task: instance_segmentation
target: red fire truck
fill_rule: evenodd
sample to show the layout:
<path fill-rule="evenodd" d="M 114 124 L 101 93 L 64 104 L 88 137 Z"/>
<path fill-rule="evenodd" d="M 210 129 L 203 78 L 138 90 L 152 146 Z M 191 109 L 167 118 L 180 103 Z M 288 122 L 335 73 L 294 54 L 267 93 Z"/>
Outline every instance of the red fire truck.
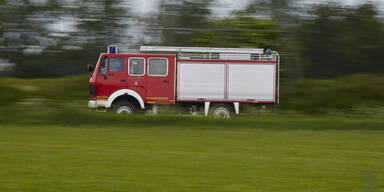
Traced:
<path fill-rule="evenodd" d="M 239 114 L 242 103 L 257 104 L 277 104 L 279 100 L 279 56 L 277 52 L 269 50 L 244 48 L 223 48 L 189 47 L 149 46 L 140 46 L 140 53 L 117 53 L 117 46 L 108 46 L 108 53 L 102 53 L 95 67 L 88 68 L 92 74 L 90 81 L 90 92 L 91 98 L 88 104 L 89 108 L 96 109 L 104 109 L 120 114 L 132 114 L 142 110 L 149 110 L 156 113 L 158 105 L 167 104 L 179 104 L 187 107 L 192 114 L 211 114 L 217 118 L 228 118 L 235 114 Z"/>

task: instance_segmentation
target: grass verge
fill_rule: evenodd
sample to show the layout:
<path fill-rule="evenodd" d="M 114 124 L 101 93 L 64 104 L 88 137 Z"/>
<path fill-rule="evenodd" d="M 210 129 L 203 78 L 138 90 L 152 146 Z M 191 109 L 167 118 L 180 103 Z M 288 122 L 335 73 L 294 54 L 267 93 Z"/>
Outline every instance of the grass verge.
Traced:
<path fill-rule="evenodd" d="M 101 114 L 88 116 L 90 123 L 84 118 L 85 122 L 64 120 L 56 120 L 56 125 L 52 122 L 21 122 L 2 125 L 0 129 L 0 191 L 93 191 L 277 191 L 383 191 L 384 167 L 384 124 L 382 120 L 360 120 L 320 118 L 278 119 L 235 119 L 227 121 L 218 121 L 210 119 L 178 117 L 152 117 L 142 116 L 123 118 Z M 58 117 L 63 114 L 52 114 Z"/>

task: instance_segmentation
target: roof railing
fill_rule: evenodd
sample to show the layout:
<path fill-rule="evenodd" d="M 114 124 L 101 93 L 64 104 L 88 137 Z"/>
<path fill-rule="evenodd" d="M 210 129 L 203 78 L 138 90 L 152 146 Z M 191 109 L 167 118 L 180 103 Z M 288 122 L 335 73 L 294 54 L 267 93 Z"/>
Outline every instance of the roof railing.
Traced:
<path fill-rule="evenodd" d="M 252 48 L 221 48 L 199 47 L 184 47 L 162 46 L 140 46 L 140 52 L 145 52 L 168 53 L 177 53 L 180 59 L 192 59 L 213 60 L 217 59 L 224 60 L 277 60 L 273 55 L 267 55 L 264 53 L 264 49 Z"/>

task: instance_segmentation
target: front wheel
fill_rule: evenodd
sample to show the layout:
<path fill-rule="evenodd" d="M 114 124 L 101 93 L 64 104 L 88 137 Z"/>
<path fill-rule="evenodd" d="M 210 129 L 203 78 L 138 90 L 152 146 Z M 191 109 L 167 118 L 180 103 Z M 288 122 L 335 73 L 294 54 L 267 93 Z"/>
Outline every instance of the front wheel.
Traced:
<path fill-rule="evenodd" d="M 233 108 L 228 105 L 221 105 L 214 107 L 212 114 L 214 118 L 219 119 L 228 119 L 232 116 L 233 116 L 234 112 L 233 114 Z"/>
<path fill-rule="evenodd" d="M 117 103 L 114 108 L 114 112 L 117 114 L 122 115 L 131 115 L 136 113 L 138 109 L 137 108 L 134 104 L 128 101 L 124 101 Z"/>

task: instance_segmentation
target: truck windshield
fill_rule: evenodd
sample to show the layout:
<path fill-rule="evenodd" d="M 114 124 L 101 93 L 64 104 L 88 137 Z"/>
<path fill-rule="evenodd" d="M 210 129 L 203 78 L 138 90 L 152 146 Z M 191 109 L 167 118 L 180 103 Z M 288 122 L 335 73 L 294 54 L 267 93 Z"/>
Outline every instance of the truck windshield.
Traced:
<path fill-rule="evenodd" d="M 108 57 L 104 57 L 101 62 L 100 68 L 99 70 L 99 74 L 102 75 L 106 75 L 107 73 L 108 67 L 107 63 L 108 65 Z"/>

